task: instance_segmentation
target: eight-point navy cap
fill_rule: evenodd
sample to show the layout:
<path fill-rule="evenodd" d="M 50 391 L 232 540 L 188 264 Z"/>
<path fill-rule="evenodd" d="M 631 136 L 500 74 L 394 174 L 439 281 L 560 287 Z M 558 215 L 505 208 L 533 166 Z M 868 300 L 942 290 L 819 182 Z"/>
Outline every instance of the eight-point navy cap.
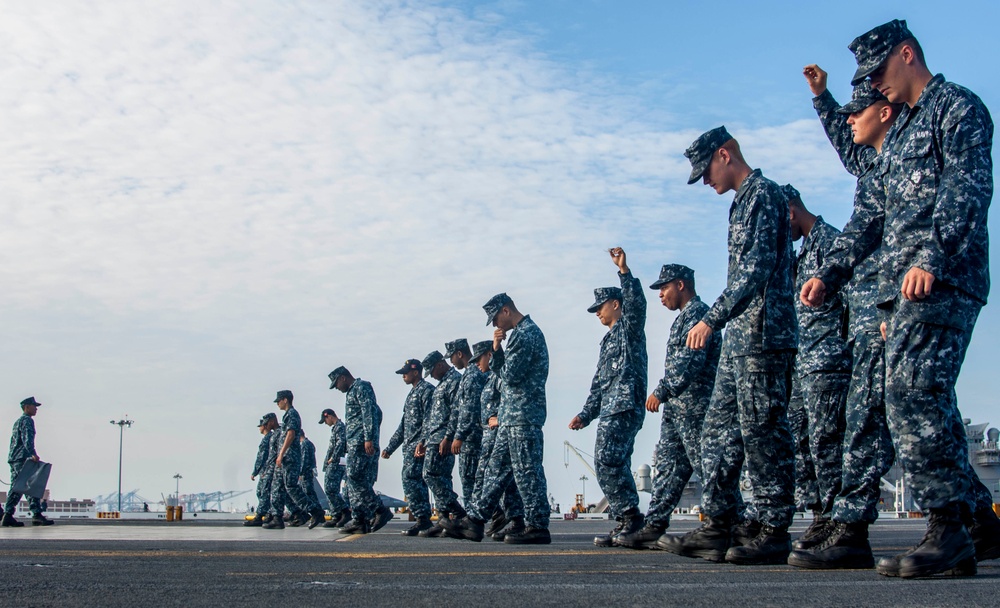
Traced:
<path fill-rule="evenodd" d="M 22 408 L 29 405 L 39 406 L 43 404 L 37 402 L 34 396 L 31 396 L 21 401 L 20 404 Z"/>
<path fill-rule="evenodd" d="M 690 283 L 694 278 L 694 271 L 690 268 L 684 265 L 678 264 L 667 264 L 662 266 L 658 279 L 648 287 L 658 290 L 672 281 L 680 279 Z"/>
<path fill-rule="evenodd" d="M 472 357 L 469 363 L 476 363 L 480 357 L 487 352 L 491 352 L 493 343 L 491 340 L 486 340 L 475 343 L 472 347 Z"/>
<path fill-rule="evenodd" d="M 842 107 L 836 110 L 837 113 L 847 115 L 862 111 L 879 101 L 887 101 L 886 97 L 880 92 L 872 87 L 871 81 L 866 79 L 862 81 L 854 87 L 852 94 L 852 100 Z"/>
<path fill-rule="evenodd" d="M 278 391 L 276 397 L 274 401 L 276 403 L 280 402 L 283 399 L 287 399 L 291 402 L 293 399 L 293 393 L 289 390 L 282 390 Z"/>
<path fill-rule="evenodd" d="M 347 375 L 349 373 L 345 366 L 339 366 L 331 372 L 328 376 L 331 382 L 330 390 L 336 388 L 336 383 L 339 377 L 343 375 Z"/>
<path fill-rule="evenodd" d="M 851 85 L 856 85 L 876 71 L 888 58 L 893 48 L 900 43 L 914 37 L 907 27 L 906 21 L 897 19 L 876 27 L 856 38 L 850 43 L 848 48 L 853 52 L 858 66 L 855 74 L 851 81 Z"/>
<path fill-rule="evenodd" d="M 434 367 L 440 362 L 444 360 L 444 356 L 437 350 L 434 350 L 425 357 L 421 363 L 426 375 L 430 375 Z"/>
<path fill-rule="evenodd" d="M 495 317 L 505 305 L 511 304 L 512 302 L 511 298 L 505 293 L 499 293 L 491 298 L 483 307 L 488 317 L 486 325 L 491 325 Z"/>
<path fill-rule="evenodd" d="M 692 184 L 701 179 L 710 164 L 713 154 L 724 144 L 732 138 L 724 126 L 720 126 L 704 133 L 700 136 L 685 150 L 684 154 L 691 162 L 692 170 L 687 184 Z"/>
<path fill-rule="evenodd" d="M 469 349 L 469 345 L 467 339 L 463 338 L 460 338 L 446 343 L 446 351 L 444 354 L 444 358 L 449 358 L 457 352 Z"/>
<path fill-rule="evenodd" d="M 595 302 L 586 310 L 590 313 L 594 313 L 606 302 L 613 299 L 621 302 L 623 298 L 622 291 L 619 287 L 602 287 L 594 290 Z"/>

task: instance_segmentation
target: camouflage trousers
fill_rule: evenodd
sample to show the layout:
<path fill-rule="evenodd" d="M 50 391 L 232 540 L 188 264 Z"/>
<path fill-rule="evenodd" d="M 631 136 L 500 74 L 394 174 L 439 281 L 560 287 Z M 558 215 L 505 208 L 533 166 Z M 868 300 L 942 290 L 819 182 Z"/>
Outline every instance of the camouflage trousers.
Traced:
<path fill-rule="evenodd" d="M 760 523 L 782 529 L 788 528 L 794 511 L 793 496 L 793 441 L 788 423 L 787 413 L 790 385 L 792 353 L 786 352 L 772 352 L 757 355 L 737 356 L 723 356 L 720 362 L 712 397 L 705 419 L 702 442 L 703 493 L 702 508 L 707 515 L 713 517 L 740 509 L 739 476 L 745 460 L 752 488 L 754 516 Z"/>
<path fill-rule="evenodd" d="M 646 518 L 647 523 L 666 528 L 669 524 L 670 518 L 694 472 L 695 464 L 700 468 L 702 430 L 709 399 L 696 399 L 683 395 L 663 403 L 659 439 L 655 449 L 654 464 L 656 472 L 652 480 L 652 495 Z"/>
<path fill-rule="evenodd" d="M 4 512 L 9 514 L 13 517 L 16 512 L 17 506 L 23 496 L 21 493 L 9 492 L 3 510 Z M 18 462 L 9 463 L 11 473 L 10 482 L 12 485 L 27 460 Z M 41 507 L 39 498 L 28 496 L 29 511 L 34 515 L 41 513 Z"/>
<path fill-rule="evenodd" d="M 271 486 L 271 514 L 282 517 L 286 506 L 293 514 L 309 510 L 308 500 L 299 483 L 301 468 L 301 461 L 288 459 L 282 461 L 282 466 L 275 468 Z M 293 453 L 290 449 L 286 455 Z"/>
<path fill-rule="evenodd" d="M 791 392 L 788 409 L 788 418 L 794 444 L 794 496 L 795 504 L 800 508 L 812 511 L 819 511 L 819 494 L 817 485 L 815 468 L 809 444 L 809 435 L 808 428 L 809 420 L 804 400 L 800 378 L 793 374 Z"/>
<path fill-rule="evenodd" d="M 523 501 L 526 526 L 548 529 L 550 509 L 543 465 L 543 433 L 541 427 L 527 425 L 523 426 L 501 426 L 484 477 L 482 492 L 469 512 L 473 517 L 485 521 L 494 513 L 502 496 L 512 481 Z"/>
<path fill-rule="evenodd" d="M 336 515 L 349 508 L 348 504 L 341 492 L 341 486 L 345 474 L 346 466 L 335 463 L 330 463 L 325 470 L 324 483 L 324 491 L 330 504 L 330 509 L 331 515 Z"/>
<path fill-rule="evenodd" d="M 874 523 L 878 515 L 877 505 L 881 492 L 880 480 L 892 466 L 895 456 L 886 418 L 884 395 L 885 371 L 884 342 L 878 332 L 862 332 L 853 339 L 853 368 L 846 405 L 846 423 L 842 451 L 842 475 L 841 490 L 834 502 L 833 519 L 847 523 Z"/>
<path fill-rule="evenodd" d="M 474 436 L 466 439 L 461 446 L 461 451 L 458 457 L 458 470 L 462 486 L 463 505 L 470 505 L 474 494 L 475 486 L 476 474 L 481 456 L 482 442 L 482 436 Z"/>
<path fill-rule="evenodd" d="M 500 495 L 499 502 L 490 506 L 481 502 L 485 482 L 491 459 L 499 457 L 498 449 L 506 453 L 509 449 L 505 438 L 500 443 L 498 429 L 488 429 L 484 429 L 479 464 L 477 469 L 472 500 L 466 503 L 467 508 L 473 505 L 481 505 L 485 514 L 485 519 L 489 519 L 500 508 L 508 519 L 524 516 L 524 505 L 512 477 L 504 490 Z"/>
<path fill-rule="evenodd" d="M 299 482 L 299 486 L 306 498 L 307 510 L 311 513 L 322 509 L 315 487 L 315 471 L 311 470 L 307 471 L 303 470 L 300 476 Z"/>
<path fill-rule="evenodd" d="M 404 446 L 401 477 L 404 494 L 411 513 L 417 518 L 430 518 L 431 510 L 429 498 L 429 489 L 423 477 L 423 469 L 425 465 L 425 457 L 418 458 L 414 456 L 415 445 Z"/>
<path fill-rule="evenodd" d="M 638 508 L 639 501 L 634 478 L 631 472 L 631 460 L 634 449 L 635 437 L 643 424 L 643 415 L 633 410 L 599 418 L 595 446 L 594 463 L 598 484 L 608 500 L 611 516 L 616 519 L 621 517 L 624 512 Z"/>
<path fill-rule="evenodd" d="M 258 500 L 257 513 L 262 515 L 271 511 L 271 487 L 273 476 L 273 469 L 268 469 L 258 477 L 256 493 Z"/>
<path fill-rule="evenodd" d="M 973 509 L 986 508 L 992 504 L 992 495 L 980 481 L 969 463 L 968 444 L 955 390 L 957 380 L 980 308 L 979 304 L 955 291 L 946 298 L 938 291 L 935 305 L 947 312 L 940 315 L 941 324 L 929 323 L 919 312 L 920 304 L 899 304 L 888 322 L 885 352 L 886 385 L 885 390 L 886 414 L 898 458 L 913 496 L 922 509 L 940 508 L 955 502 L 963 502 Z"/>
<path fill-rule="evenodd" d="M 815 471 L 819 503 L 818 512 L 827 515 L 832 512 L 834 501 L 840 491 L 842 479 L 842 445 L 845 429 L 845 407 L 851 376 L 848 372 L 829 371 L 809 373 L 801 377 L 802 389 L 808 420 L 809 447 Z"/>
<path fill-rule="evenodd" d="M 353 446 L 349 445 L 346 458 L 346 475 L 349 492 L 350 507 L 355 518 L 369 520 L 373 517 L 376 511 L 382 504 L 374 490 L 374 484 L 377 480 L 378 472 L 378 448 L 376 444 L 374 454 L 369 455 L 365 452 L 364 443 Z"/>
<path fill-rule="evenodd" d="M 434 497 L 435 506 L 439 513 L 449 514 L 453 512 L 459 512 L 458 496 L 454 491 L 452 478 L 455 462 L 455 457 L 450 451 L 443 455 L 439 454 L 439 447 L 437 443 L 427 446 L 422 473 L 424 481 Z"/>

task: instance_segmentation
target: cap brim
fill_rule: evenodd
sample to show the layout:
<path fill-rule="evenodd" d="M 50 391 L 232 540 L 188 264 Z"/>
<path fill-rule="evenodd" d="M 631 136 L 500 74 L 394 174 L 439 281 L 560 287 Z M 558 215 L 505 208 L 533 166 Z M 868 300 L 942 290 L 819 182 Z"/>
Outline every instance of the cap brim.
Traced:
<path fill-rule="evenodd" d="M 659 280 L 650 285 L 649 288 L 654 290 L 658 290 L 675 279 L 669 279 L 667 280 Z"/>
<path fill-rule="evenodd" d="M 589 307 L 588 306 L 587 312 L 590 313 L 596 313 L 599 309 L 607 300 L 600 302 L 596 302 Z"/>
<path fill-rule="evenodd" d="M 693 165 L 692 170 L 687 183 L 690 185 L 695 183 L 701 179 L 707 169 L 711 159 L 711 155 L 709 158 Z"/>
<path fill-rule="evenodd" d="M 496 311 L 498 312 L 489 315 L 486 323 L 486 327 L 492 325 L 496 315 L 500 311 Z"/>
<path fill-rule="evenodd" d="M 409 371 L 408 368 L 402 368 L 398 370 L 394 373 L 402 375 L 407 373 Z"/>
<path fill-rule="evenodd" d="M 876 58 L 870 60 L 861 65 L 859 65 L 851 81 L 851 86 L 856 86 L 866 79 L 884 63 L 888 58 L 891 52 L 891 48 Z"/>
<path fill-rule="evenodd" d="M 842 115 L 848 115 L 860 112 L 875 104 L 879 100 L 863 99 L 865 100 L 860 99 L 856 100 L 853 100 L 835 111 Z"/>
<path fill-rule="evenodd" d="M 280 402 L 281 399 L 276 399 L 275 398 L 274 403 L 276 403 Z"/>

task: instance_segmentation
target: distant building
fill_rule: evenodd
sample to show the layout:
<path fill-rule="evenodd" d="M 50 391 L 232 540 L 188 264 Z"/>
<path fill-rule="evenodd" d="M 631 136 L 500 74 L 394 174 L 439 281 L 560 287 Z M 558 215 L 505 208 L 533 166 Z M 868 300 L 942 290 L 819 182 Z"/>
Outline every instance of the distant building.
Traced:
<path fill-rule="evenodd" d="M 96 512 L 94 500 L 89 499 L 78 500 L 73 498 L 67 501 L 57 501 L 51 500 L 49 490 L 46 490 L 42 498 L 47 516 L 54 518 L 81 517 L 93 517 Z M 30 517 L 27 500 L 22 498 L 17 507 L 16 517 Z M 6 502 L 8 492 L 0 492 L 0 503 Z"/>

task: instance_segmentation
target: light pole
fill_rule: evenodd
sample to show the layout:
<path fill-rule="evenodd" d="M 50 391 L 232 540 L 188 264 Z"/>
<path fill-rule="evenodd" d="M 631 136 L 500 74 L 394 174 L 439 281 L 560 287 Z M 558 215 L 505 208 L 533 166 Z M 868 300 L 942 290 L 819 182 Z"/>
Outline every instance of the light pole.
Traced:
<path fill-rule="evenodd" d="M 589 478 L 585 475 L 584 475 L 579 478 L 582 482 L 582 491 L 583 505 L 585 509 L 587 505 L 585 494 L 585 486 L 586 482 Z"/>
<path fill-rule="evenodd" d="M 130 427 L 135 421 L 128 419 L 127 414 L 124 419 L 116 421 L 111 419 L 110 424 L 119 426 L 120 432 L 119 466 L 118 477 L 118 512 L 120 515 L 122 508 L 122 496 L 121 492 L 122 488 L 122 466 L 123 444 L 123 432 L 125 427 Z"/>
<path fill-rule="evenodd" d="M 174 506 L 179 506 L 179 480 L 184 478 L 178 473 L 173 476 L 176 481 L 176 486 L 175 497 L 176 505 Z"/>

